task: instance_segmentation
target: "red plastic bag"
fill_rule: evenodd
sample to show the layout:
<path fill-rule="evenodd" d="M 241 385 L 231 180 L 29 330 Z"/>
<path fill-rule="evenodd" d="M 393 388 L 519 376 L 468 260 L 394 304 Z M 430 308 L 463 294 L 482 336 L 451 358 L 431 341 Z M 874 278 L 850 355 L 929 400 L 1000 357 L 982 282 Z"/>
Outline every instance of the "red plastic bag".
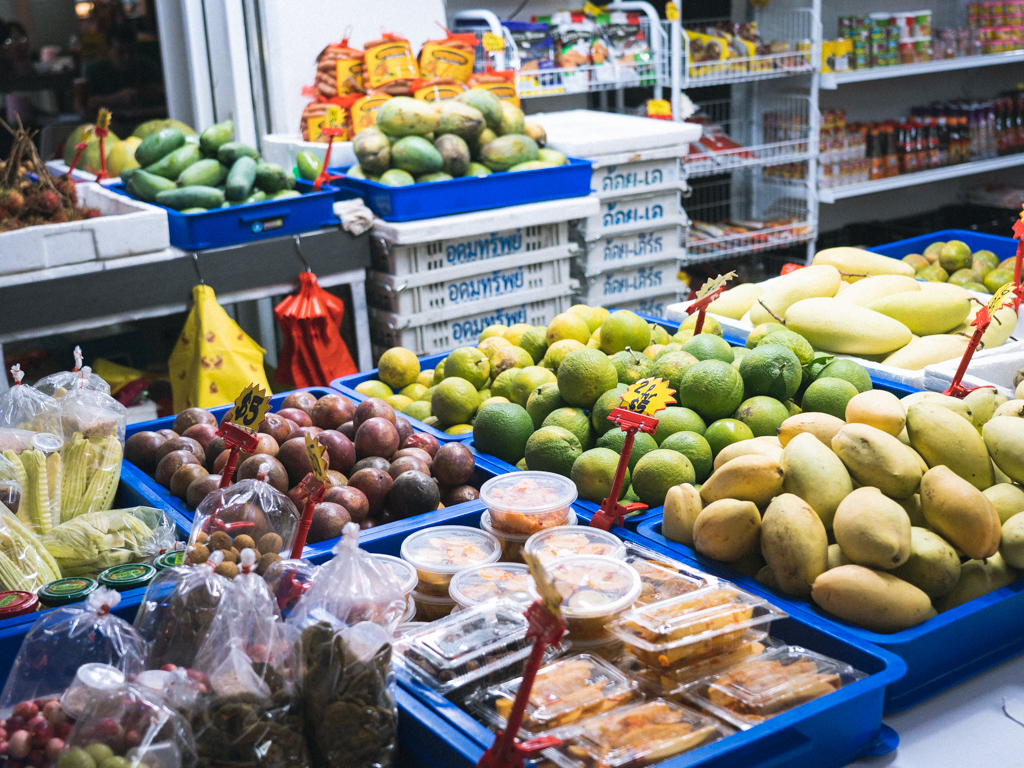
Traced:
<path fill-rule="evenodd" d="M 281 384 L 292 385 L 298 388 L 327 385 L 332 379 L 358 372 L 358 368 L 354 362 L 340 333 L 340 326 L 345 307 L 343 301 L 320 287 L 314 274 L 308 271 L 300 274 L 300 286 L 297 294 L 286 298 L 276 306 L 274 312 L 281 327 L 285 340 L 279 359 L 275 381 Z"/>

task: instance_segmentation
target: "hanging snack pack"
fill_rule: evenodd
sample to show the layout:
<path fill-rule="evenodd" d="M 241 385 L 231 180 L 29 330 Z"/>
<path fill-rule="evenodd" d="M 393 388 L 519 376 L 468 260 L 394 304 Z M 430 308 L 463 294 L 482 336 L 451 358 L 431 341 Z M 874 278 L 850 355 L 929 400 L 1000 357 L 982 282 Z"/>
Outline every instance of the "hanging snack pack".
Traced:
<path fill-rule="evenodd" d="M 326 99 L 330 99 L 352 93 L 361 93 L 364 89 L 364 52 L 349 46 L 347 36 L 338 43 L 326 46 L 317 57 L 317 71 L 315 87 L 317 92 Z"/>
<path fill-rule="evenodd" d="M 111 396 L 76 385 L 61 398 L 64 447 L 63 452 L 63 475 L 60 494 L 60 523 L 91 512 L 109 510 L 113 503 L 120 477 L 127 420 L 127 409 Z"/>
<path fill-rule="evenodd" d="M 349 107 L 355 101 L 361 98 L 362 94 L 357 93 L 326 100 L 319 96 L 307 105 L 303 112 L 300 124 L 300 128 L 304 141 L 329 143 L 329 136 L 324 134 L 325 128 L 334 128 L 341 129 L 341 133 L 335 136 L 337 141 L 345 141 L 351 139 L 351 118 Z"/>
<path fill-rule="evenodd" d="M 134 623 L 135 629 L 148 645 L 147 669 L 158 669 L 169 664 L 181 667 L 191 668 L 211 626 L 216 610 L 230 582 L 215 571 L 223 559 L 223 553 L 214 551 L 202 567 L 180 566 L 160 570 L 148 587 Z"/>
<path fill-rule="evenodd" d="M 455 98 L 466 90 L 466 86 L 462 82 L 450 77 L 438 77 L 428 80 L 417 80 L 412 84 L 413 98 L 430 103 L 442 101 Z"/>
<path fill-rule="evenodd" d="M 51 374 L 36 382 L 35 388 L 44 393 L 58 400 L 76 384 L 85 388 L 94 390 L 110 395 L 110 385 L 101 377 L 93 373 L 90 368 L 82 366 L 83 357 L 80 347 L 76 346 L 74 350 L 75 367 L 70 371 L 63 371 Z"/>
<path fill-rule="evenodd" d="M 364 44 L 365 56 L 364 80 L 367 90 L 385 89 L 392 95 L 408 95 L 411 81 L 419 78 L 420 74 L 408 40 L 394 34 L 384 34 L 381 39 Z"/>
<path fill-rule="evenodd" d="M 545 70 L 555 68 L 555 50 L 548 24 L 524 22 L 507 21 L 502 24 L 508 31 L 517 48 L 519 59 L 518 70 Z"/>
<path fill-rule="evenodd" d="M 391 570 L 358 547 L 358 525 L 348 523 L 335 550 L 335 557 L 322 567 L 312 587 L 305 593 L 288 622 L 300 630 L 297 683 L 309 747 L 315 764 L 329 768 L 371 768 L 393 764 L 397 739 L 397 706 L 395 698 L 391 638 L 407 606 L 401 585 Z"/>
<path fill-rule="evenodd" d="M 512 71 L 497 71 L 488 67 L 485 72 L 474 73 L 470 78 L 467 84 L 473 89 L 486 90 L 500 100 L 509 102 L 518 107 L 520 103 L 516 89 L 515 80 L 516 73 Z"/>
<path fill-rule="evenodd" d="M 377 113 L 384 104 L 393 97 L 386 93 L 373 93 L 360 98 L 353 103 L 350 110 L 352 130 L 353 136 L 361 131 L 376 125 Z"/>
<path fill-rule="evenodd" d="M 476 36 L 471 33 L 453 34 L 449 32 L 447 38 L 428 41 L 423 45 L 419 55 L 419 73 L 424 79 L 433 78 L 451 78 L 459 82 L 465 83 L 473 72 L 475 60 Z"/>
<path fill-rule="evenodd" d="M 0 589 L 35 593 L 38 589 L 51 582 L 61 578 L 61 573 L 55 560 L 47 551 L 37 536 L 15 515 L 0 504 Z"/>
<path fill-rule="evenodd" d="M 96 590 L 82 603 L 54 609 L 40 616 L 24 639 L 0 698 L 0 711 L 8 712 L 26 702 L 36 702 L 37 711 L 45 708 L 39 705 L 40 700 L 58 700 L 68 717 L 76 718 L 85 707 L 91 691 L 100 686 L 91 683 L 100 679 L 124 682 L 127 677 L 136 675 L 144 669 L 146 645 L 130 624 L 110 613 L 119 604 L 120 596 L 116 591 L 101 588 Z M 83 666 L 93 668 L 94 676 L 79 671 Z"/>

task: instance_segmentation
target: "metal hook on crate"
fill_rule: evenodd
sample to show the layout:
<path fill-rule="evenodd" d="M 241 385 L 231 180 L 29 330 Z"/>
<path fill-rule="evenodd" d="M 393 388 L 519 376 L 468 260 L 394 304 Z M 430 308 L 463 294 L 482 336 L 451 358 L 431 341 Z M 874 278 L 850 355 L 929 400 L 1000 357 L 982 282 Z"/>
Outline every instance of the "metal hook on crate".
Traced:
<path fill-rule="evenodd" d="M 300 240 L 300 236 L 297 234 L 293 236 L 293 240 L 298 256 L 305 266 L 305 270 L 308 272 L 312 272 L 311 267 L 303 252 Z"/>
<path fill-rule="evenodd" d="M 203 277 L 199 268 L 199 263 L 198 256 L 197 252 L 193 251 L 192 254 L 192 263 L 195 271 L 199 280 L 199 285 L 205 285 L 205 281 Z"/>

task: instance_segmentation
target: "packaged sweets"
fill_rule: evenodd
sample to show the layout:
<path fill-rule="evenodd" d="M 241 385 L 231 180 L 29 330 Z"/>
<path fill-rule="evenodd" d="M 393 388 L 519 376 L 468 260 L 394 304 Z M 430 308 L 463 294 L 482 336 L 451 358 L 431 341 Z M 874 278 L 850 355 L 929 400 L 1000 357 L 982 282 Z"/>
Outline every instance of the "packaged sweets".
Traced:
<path fill-rule="evenodd" d="M 22 382 L 24 375 L 18 364 L 11 368 L 11 374 L 16 384 L 0 396 L 0 429 L 16 429 L 36 433 L 46 433 L 59 439 L 63 434 L 61 423 L 61 405 L 52 397 Z"/>
<path fill-rule="evenodd" d="M 486 481 L 480 489 L 480 499 L 487 506 L 492 527 L 505 533 L 530 535 L 542 529 L 566 525 L 571 506 L 578 494 L 575 484 L 568 479 L 554 473 L 539 471 L 529 471 L 496 476 Z"/>
<path fill-rule="evenodd" d="M 493 600 L 502 599 L 521 604 L 525 607 L 539 598 L 531 576 L 526 565 L 509 563 L 495 563 L 461 570 L 453 577 L 449 589 L 451 597 L 462 607 L 469 607 Z"/>
<path fill-rule="evenodd" d="M 634 568 L 615 558 L 593 555 L 573 555 L 559 557 L 544 565 L 556 590 L 562 595 L 561 613 L 571 640 L 590 640 L 607 637 L 606 625 L 614 620 L 635 602 L 641 591 L 640 576 Z"/>
<path fill-rule="evenodd" d="M 625 547 L 622 541 L 612 533 L 587 526 L 558 526 L 545 529 L 531 536 L 524 548 L 527 553 L 535 557 L 543 564 L 572 555 L 596 555 L 623 560 L 625 553 Z"/>
<path fill-rule="evenodd" d="M 351 104 L 362 98 L 362 94 L 350 94 L 343 97 L 337 97 L 330 101 L 318 99 L 309 103 L 304 109 L 300 123 L 300 129 L 304 141 L 322 142 L 327 143 L 330 138 L 323 133 L 326 127 L 339 128 L 343 131 L 335 139 L 341 141 L 349 140 L 352 134 L 351 115 L 350 108 Z"/>
<path fill-rule="evenodd" d="M 364 89 L 363 75 L 364 63 L 364 52 L 349 46 L 348 39 L 344 38 L 338 43 L 327 45 L 317 57 L 317 71 L 315 89 L 325 100 L 352 93 L 362 93 Z"/>
<path fill-rule="evenodd" d="M 741 729 L 746 729 L 804 703 L 826 695 L 866 676 L 849 665 L 796 646 L 784 646 L 767 650 L 740 662 L 720 673 L 711 675 L 685 689 L 685 695 L 693 703 Z"/>
<path fill-rule="evenodd" d="M 662 563 L 641 557 L 626 555 L 626 562 L 633 566 L 639 574 L 642 584 L 641 592 L 636 603 L 644 605 L 663 601 L 706 587 L 709 582 L 704 576 L 682 566 L 678 569 Z"/>
<path fill-rule="evenodd" d="M 462 82 L 450 77 L 438 77 L 427 80 L 419 80 L 412 82 L 413 98 L 430 103 L 442 101 L 455 98 L 466 90 L 466 86 Z"/>
<path fill-rule="evenodd" d="M 21 477 L 19 472 L 13 461 L 0 454 L 0 504 L 4 505 L 12 514 L 17 514 L 22 494 Z"/>
<path fill-rule="evenodd" d="M 364 45 L 365 55 L 364 80 L 367 90 L 381 88 L 385 86 L 408 86 L 409 82 L 418 78 L 420 74 L 408 40 L 399 36 L 385 33 L 379 40 L 369 42 Z"/>
<path fill-rule="evenodd" d="M 489 511 L 484 510 L 481 515 L 480 523 L 481 529 L 495 536 L 500 542 L 502 552 L 500 560 L 509 562 L 523 563 L 522 550 L 532 534 L 517 534 L 507 533 L 495 529 L 491 521 Z M 566 525 L 571 526 L 577 525 L 577 517 L 575 512 L 570 508 Z"/>
<path fill-rule="evenodd" d="M 443 596 L 417 591 L 415 590 L 409 595 L 415 608 L 413 618 L 418 621 L 429 622 L 436 621 L 450 615 L 460 606 L 454 599 L 447 595 Z"/>
<path fill-rule="evenodd" d="M 459 82 L 465 83 L 474 71 L 476 41 L 476 36 L 471 33 L 454 34 L 450 32 L 446 39 L 432 40 L 424 43 L 419 55 L 419 73 L 424 79 L 435 78 L 451 78 Z"/>
<path fill-rule="evenodd" d="M 401 557 L 416 568 L 419 581 L 417 588 L 419 592 L 448 598 L 451 578 L 460 570 L 474 566 L 496 562 L 502 554 L 500 544 L 494 536 L 482 530 L 465 526 L 436 526 L 412 533 L 402 542 Z"/>
<path fill-rule="evenodd" d="M 512 71 L 496 71 L 488 67 L 484 72 L 474 73 L 467 82 L 471 89 L 479 89 L 488 91 L 501 101 L 508 101 L 518 107 L 520 103 L 515 83 L 516 73 Z"/>
<path fill-rule="evenodd" d="M 386 93 L 374 93 L 358 99 L 350 106 L 351 123 L 353 136 L 365 129 L 376 125 L 376 115 L 379 110 L 392 96 Z"/>
<path fill-rule="evenodd" d="M 519 57 L 519 63 L 517 68 L 521 71 L 554 69 L 556 65 L 554 44 L 548 24 L 511 21 L 504 21 L 503 25 L 516 45 Z"/>
<path fill-rule="evenodd" d="M 45 585 L 61 578 L 59 566 L 30 528 L 0 503 L 0 585 L 3 589 L 35 593 Z"/>

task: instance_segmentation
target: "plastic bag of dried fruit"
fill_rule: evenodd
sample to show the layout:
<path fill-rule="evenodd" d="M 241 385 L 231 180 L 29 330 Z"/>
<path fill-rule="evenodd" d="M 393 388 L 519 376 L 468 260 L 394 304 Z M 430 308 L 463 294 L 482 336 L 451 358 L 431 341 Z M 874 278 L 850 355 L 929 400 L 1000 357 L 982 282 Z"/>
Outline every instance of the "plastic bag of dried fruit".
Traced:
<path fill-rule="evenodd" d="M 312 586 L 303 596 L 287 622 L 300 630 L 296 683 L 307 726 L 309 747 L 315 764 L 331 768 L 369 768 L 391 764 L 395 754 L 397 712 L 391 656 L 391 637 L 406 608 L 401 586 L 390 570 L 358 547 L 358 525 L 348 523 L 335 550 L 335 557 L 321 568 Z"/>
<path fill-rule="evenodd" d="M 240 555 L 241 571 L 229 585 L 205 640 L 197 655 L 194 670 L 203 676 L 208 692 L 201 697 L 192 720 L 200 766 L 215 766 L 231 764 L 276 768 L 304 768 L 309 764 L 299 703 L 293 700 L 291 677 L 294 671 L 294 630 L 282 621 L 276 602 L 263 578 L 255 572 L 256 552 L 246 548 Z"/>

